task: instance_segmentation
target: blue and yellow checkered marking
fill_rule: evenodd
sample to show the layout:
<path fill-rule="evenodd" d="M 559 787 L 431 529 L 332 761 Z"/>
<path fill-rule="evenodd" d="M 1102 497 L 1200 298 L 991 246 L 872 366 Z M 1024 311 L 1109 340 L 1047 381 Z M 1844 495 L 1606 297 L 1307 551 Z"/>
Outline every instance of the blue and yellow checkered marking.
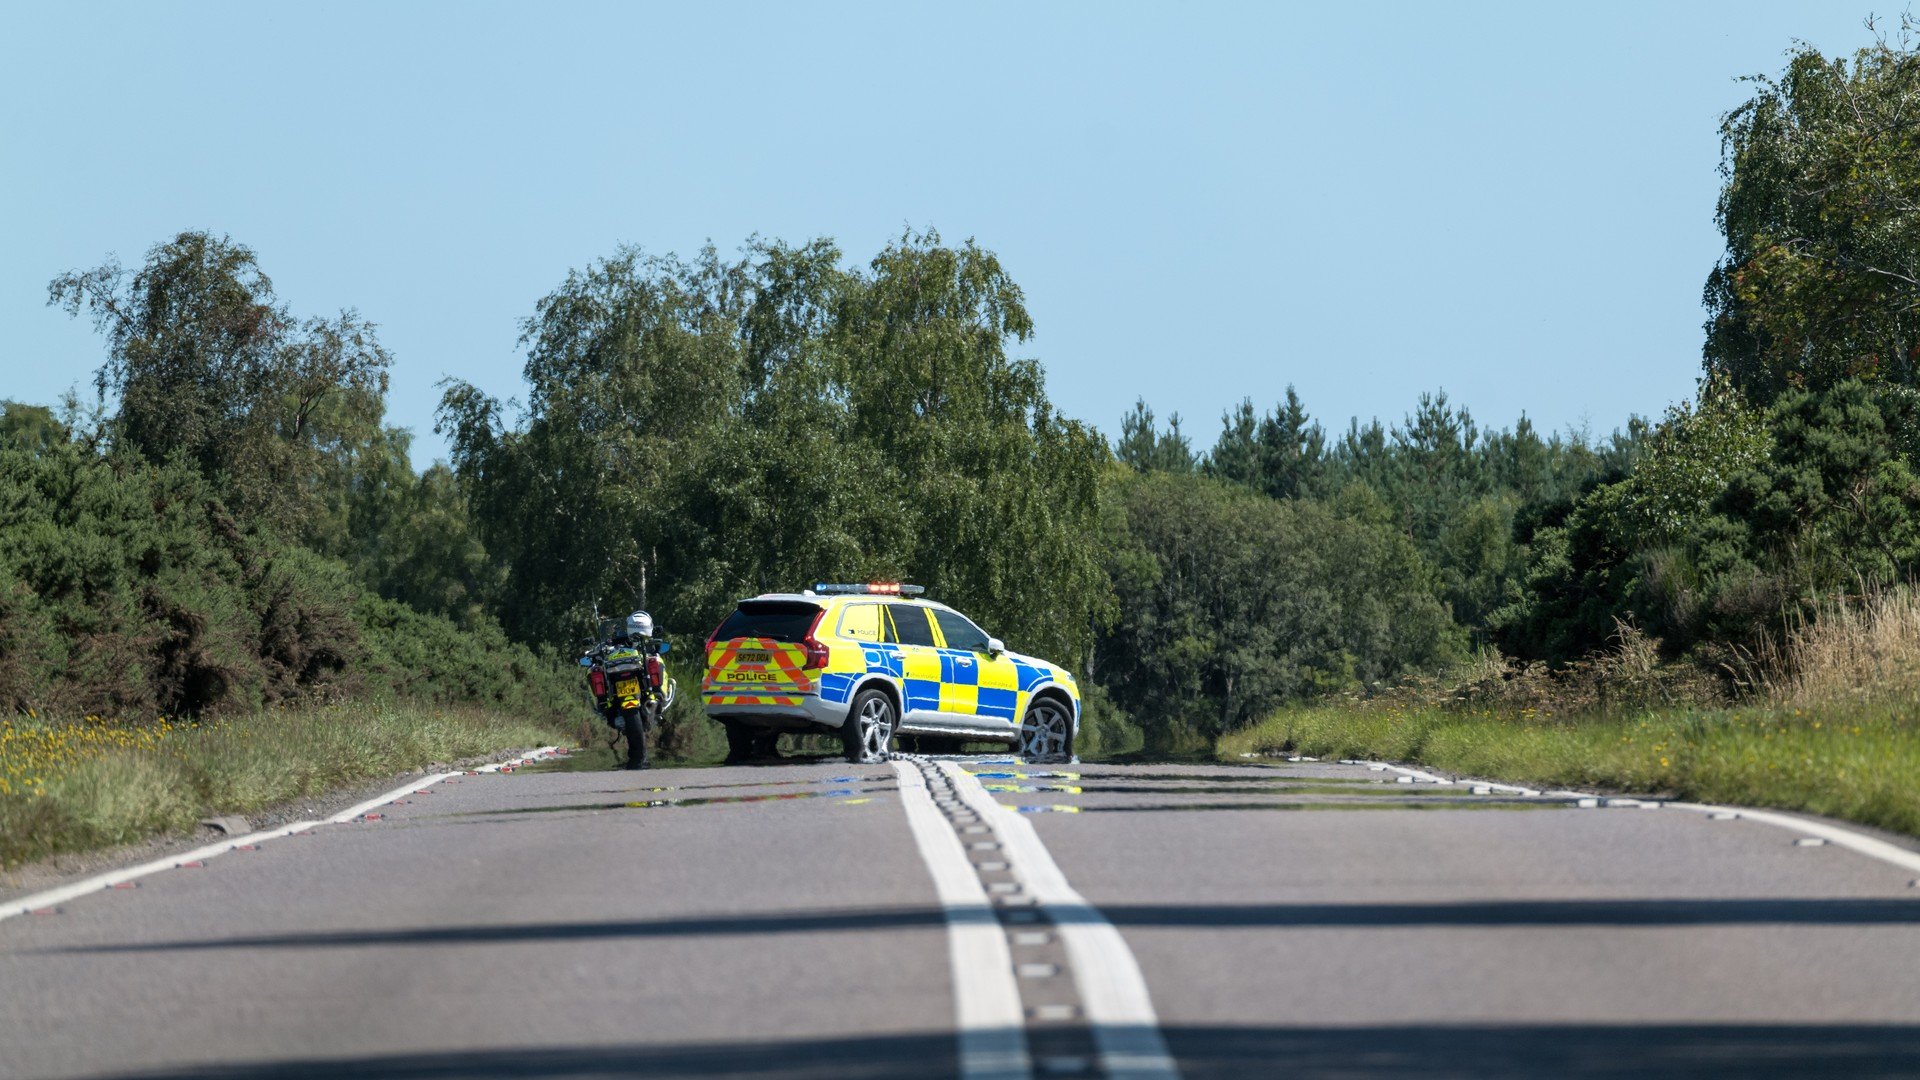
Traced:
<path fill-rule="evenodd" d="M 939 651 L 942 671 L 940 680 L 944 684 L 954 686 L 979 686 L 980 667 L 971 652 L 944 649 Z"/>
<path fill-rule="evenodd" d="M 903 659 L 899 646 L 890 644 L 862 646 L 868 673 L 880 673 L 892 675 L 897 678 L 903 676 Z"/>
<path fill-rule="evenodd" d="M 1041 683 L 1051 679 L 1051 674 L 1047 669 L 1029 664 L 1016 658 L 1014 662 L 1018 675 L 1018 689 L 1023 693 L 1030 692 Z"/>
<path fill-rule="evenodd" d="M 820 676 L 818 683 L 819 687 L 819 695 L 824 702 L 845 703 L 850 698 L 855 680 L 859 677 L 857 673 L 831 673 Z"/>
<path fill-rule="evenodd" d="M 977 709 L 978 715 L 1002 719 L 1010 723 L 1015 720 L 1019 694 L 1013 690 L 982 688 L 978 691 Z"/>
<path fill-rule="evenodd" d="M 941 707 L 941 694 L 942 684 L 936 680 L 906 679 L 903 683 L 907 711 L 923 710 L 930 711 L 939 711 Z"/>
<path fill-rule="evenodd" d="M 989 658 L 963 649 L 919 648 L 908 651 L 896 643 L 860 642 L 860 670 L 822 673 L 817 686 L 821 700 L 843 705 L 850 700 L 857 683 L 873 675 L 886 675 L 901 684 L 906 711 L 933 711 L 956 714 L 973 714 L 1011 724 L 1017 722 L 1022 705 L 1039 686 L 1054 681 L 1051 669 L 1011 657 Z"/>

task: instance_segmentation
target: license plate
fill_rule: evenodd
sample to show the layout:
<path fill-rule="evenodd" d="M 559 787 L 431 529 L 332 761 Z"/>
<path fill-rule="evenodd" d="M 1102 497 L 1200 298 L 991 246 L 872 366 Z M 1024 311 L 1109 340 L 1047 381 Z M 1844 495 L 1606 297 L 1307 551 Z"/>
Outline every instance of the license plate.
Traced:
<path fill-rule="evenodd" d="M 749 664 L 762 665 L 771 662 L 771 657 L 769 653 L 762 651 L 744 651 L 736 654 L 735 663 L 740 664 Z"/>
<path fill-rule="evenodd" d="M 639 693 L 639 684 L 637 680 L 622 680 L 616 684 L 616 694 L 625 697 L 637 697 Z"/>

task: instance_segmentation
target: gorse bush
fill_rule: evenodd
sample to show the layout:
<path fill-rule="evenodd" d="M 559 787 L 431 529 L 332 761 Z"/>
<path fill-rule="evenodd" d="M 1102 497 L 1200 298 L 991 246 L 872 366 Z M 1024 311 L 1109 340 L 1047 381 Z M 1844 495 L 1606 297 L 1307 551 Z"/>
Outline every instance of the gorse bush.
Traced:
<path fill-rule="evenodd" d="M 548 716 L 576 707 L 575 693 L 552 662 L 510 642 L 489 622 L 468 629 L 365 594 L 346 565 L 235 519 L 212 483 L 188 462 L 154 464 L 132 451 L 103 452 L 87 440 L 71 438 L 42 411 L 10 406 L 0 416 L 0 711 L 66 716 L 98 715 L 126 719 L 229 714 L 295 702 L 384 694 L 450 703 L 486 703 Z"/>

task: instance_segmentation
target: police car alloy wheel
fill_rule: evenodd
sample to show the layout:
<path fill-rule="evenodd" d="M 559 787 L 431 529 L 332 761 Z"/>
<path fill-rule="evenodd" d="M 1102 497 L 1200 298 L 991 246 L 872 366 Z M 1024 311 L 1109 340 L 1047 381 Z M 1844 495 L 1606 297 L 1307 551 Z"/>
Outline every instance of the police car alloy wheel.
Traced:
<path fill-rule="evenodd" d="M 895 724 L 894 710 L 891 701 L 883 691 L 869 690 L 860 694 L 843 727 L 843 744 L 849 762 L 870 764 L 884 762 L 890 758 L 888 750 Z"/>
<path fill-rule="evenodd" d="M 1041 699 L 1030 706 L 1022 721 L 1019 736 L 1019 750 L 1022 757 L 1031 761 L 1052 762 L 1066 761 L 1071 751 L 1071 719 L 1065 708 L 1050 699 Z"/>

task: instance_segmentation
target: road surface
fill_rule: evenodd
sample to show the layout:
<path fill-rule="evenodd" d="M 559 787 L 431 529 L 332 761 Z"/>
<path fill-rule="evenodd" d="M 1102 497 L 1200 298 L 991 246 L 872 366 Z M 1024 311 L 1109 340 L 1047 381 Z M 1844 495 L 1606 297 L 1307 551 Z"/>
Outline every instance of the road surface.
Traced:
<path fill-rule="evenodd" d="M 58 904 L 55 912 L 0 920 L 0 1076 L 194 1078 L 708 1077 L 800 1078 L 939 1077 L 1767 1077 L 1920 1075 L 1920 894 L 1908 869 L 1766 823 L 1674 808 L 1582 807 L 1573 799 L 1404 782 L 1393 771 L 1320 763 L 1027 766 L 980 758 L 644 771 L 544 771 L 456 777 L 355 822 L 332 824 Z"/>

